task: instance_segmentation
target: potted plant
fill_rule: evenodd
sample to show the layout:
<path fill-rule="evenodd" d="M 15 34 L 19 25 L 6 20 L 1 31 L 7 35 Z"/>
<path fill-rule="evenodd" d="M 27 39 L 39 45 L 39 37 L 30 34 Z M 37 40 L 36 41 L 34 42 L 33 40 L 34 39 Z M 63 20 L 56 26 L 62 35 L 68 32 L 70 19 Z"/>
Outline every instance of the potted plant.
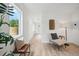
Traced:
<path fill-rule="evenodd" d="M 14 38 L 10 35 L 6 33 L 2 32 L 1 34 L 0 32 L 0 45 L 2 43 L 3 44 L 4 42 L 6 47 L 7 45 L 10 40 L 10 45 L 14 42 Z"/>
<path fill-rule="evenodd" d="M 0 3 L 0 28 L 3 24 L 7 24 L 9 26 L 11 25 L 9 24 L 8 23 L 3 21 L 5 16 L 6 15 L 13 16 L 13 12 L 14 14 L 13 10 L 13 6 L 8 6 L 3 3 Z M 13 37 L 10 35 L 6 33 L 2 32 L 0 34 L 0 44 L 4 44 L 3 43 L 7 46 L 7 42 L 8 44 L 9 40 L 11 45 L 14 41 Z"/>
<path fill-rule="evenodd" d="M 18 33 L 18 20 L 17 19 L 14 19 L 10 20 L 10 34 L 13 35 L 17 35 Z"/>
<path fill-rule="evenodd" d="M 11 52 L 7 54 L 7 52 L 6 52 L 1 56 L 14 56 L 14 53 L 10 51 Z"/>
<path fill-rule="evenodd" d="M 13 10 L 13 6 L 8 6 L 2 3 L 0 3 L 0 27 L 4 24 L 10 25 L 8 23 L 3 21 L 4 18 L 6 14 L 12 16 L 13 16 L 13 12 L 14 14 Z"/>

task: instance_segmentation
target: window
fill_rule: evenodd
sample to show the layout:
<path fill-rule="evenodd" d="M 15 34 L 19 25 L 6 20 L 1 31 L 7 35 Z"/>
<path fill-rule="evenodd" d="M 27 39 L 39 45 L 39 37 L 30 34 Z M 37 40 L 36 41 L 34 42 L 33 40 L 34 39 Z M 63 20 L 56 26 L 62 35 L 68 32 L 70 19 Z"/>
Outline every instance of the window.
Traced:
<path fill-rule="evenodd" d="M 14 13 L 13 16 L 9 16 L 10 29 L 10 35 L 11 35 L 15 38 L 19 36 L 22 36 L 23 34 L 23 22 L 22 24 L 23 20 L 22 14 L 23 15 L 21 10 L 15 5 L 13 4 L 9 4 L 13 6 L 14 6 L 14 11 L 13 9 Z"/>

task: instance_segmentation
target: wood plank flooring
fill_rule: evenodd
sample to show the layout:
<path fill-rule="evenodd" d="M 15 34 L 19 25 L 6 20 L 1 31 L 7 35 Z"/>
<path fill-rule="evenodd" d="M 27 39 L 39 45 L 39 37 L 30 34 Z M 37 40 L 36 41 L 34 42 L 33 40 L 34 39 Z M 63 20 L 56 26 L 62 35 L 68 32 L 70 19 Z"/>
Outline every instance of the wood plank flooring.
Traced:
<path fill-rule="evenodd" d="M 42 41 L 37 39 L 32 39 L 31 43 L 30 41 L 31 46 L 30 50 L 31 48 L 30 52 L 31 50 L 30 56 L 79 56 L 79 46 L 75 44 L 71 43 L 70 42 L 68 47 L 67 45 L 67 47 L 62 49 L 63 50 L 58 50 L 53 44 L 47 43 L 42 43 Z"/>

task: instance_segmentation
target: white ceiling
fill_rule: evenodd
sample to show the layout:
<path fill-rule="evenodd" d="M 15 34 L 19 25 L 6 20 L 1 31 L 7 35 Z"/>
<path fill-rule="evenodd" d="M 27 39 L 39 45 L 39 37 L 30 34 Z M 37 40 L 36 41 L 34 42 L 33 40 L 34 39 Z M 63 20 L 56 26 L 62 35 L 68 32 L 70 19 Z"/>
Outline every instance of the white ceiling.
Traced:
<path fill-rule="evenodd" d="M 33 13 L 33 14 L 42 14 L 42 15 L 48 15 L 50 18 L 55 18 L 56 20 L 61 20 L 62 19 L 62 20 L 68 20 L 69 21 L 70 20 L 70 21 L 75 21 L 75 20 L 78 20 L 79 18 L 78 18 L 79 16 L 78 15 L 79 15 L 79 3 L 26 3 L 26 4 L 24 4 L 26 7 L 29 13 L 30 12 L 32 14 Z M 75 16 L 75 19 L 73 18 L 73 16 Z M 72 16 L 72 13 L 75 14 Z M 77 16 L 77 19 L 76 19 L 76 16 Z M 72 17 L 73 19 L 71 19 Z M 78 15 L 77 14 L 78 14 Z M 70 18 L 71 17 L 71 18 Z"/>
<path fill-rule="evenodd" d="M 75 3 L 74 4 L 72 3 L 67 4 L 69 3 L 27 3 L 25 4 L 27 9 L 31 12 L 36 13 L 47 13 L 45 12 L 50 13 L 55 13 L 62 14 L 60 13 L 64 14 L 74 12 L 72 11 L 77 10 L 78 7 L 79 9 L 79 4 Z"/>

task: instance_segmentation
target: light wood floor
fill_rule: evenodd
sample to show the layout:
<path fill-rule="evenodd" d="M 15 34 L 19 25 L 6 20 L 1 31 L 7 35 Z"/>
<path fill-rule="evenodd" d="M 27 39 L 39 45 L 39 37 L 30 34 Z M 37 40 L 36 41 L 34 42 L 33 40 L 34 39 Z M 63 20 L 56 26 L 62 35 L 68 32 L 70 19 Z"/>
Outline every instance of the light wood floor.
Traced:
<path fill-rule="evenodd" d="M 47 43 L 42 43 L 42 41 L 37 39 L 32 39 L 31 43 L 30 41 L 31 46 L 30 50 L 31 48 L 31 52 L 30 55 L 33 56 L 79 56 L 79 46 L 75 45 L 77 44 L 69 43 L 69 47 L 68 45 L 67 47 L 62 49 L 63 50 L 59 50 L 56 48 L 55 47 L 53 44 Z"/>

